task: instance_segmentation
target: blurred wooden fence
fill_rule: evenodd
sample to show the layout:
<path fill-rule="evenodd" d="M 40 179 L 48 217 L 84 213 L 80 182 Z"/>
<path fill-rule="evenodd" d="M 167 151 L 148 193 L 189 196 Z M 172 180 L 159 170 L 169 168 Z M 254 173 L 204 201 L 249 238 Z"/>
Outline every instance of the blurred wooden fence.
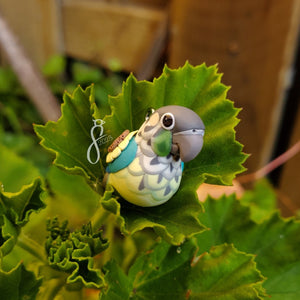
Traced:
<path fill-rule="evenodd" d="M 0 0 L 0 10 L 18 37 L 28 54 L 37 65 L 41 66 L 54 54 L 60 53 L 107 67 L 119 65 L 122 70 L 135 73 L 139 79 L 149 78 L 153 75 L 163 54 L 170 67 L 182 66 L 187 59 L 193 64 L 207 63 L 208 65 L 218 63 L 220 71 L 224 74 L 223 83 L 233 86 L 229 93 L 229 98 L 235 101 L 236 105 L 244 109 L 240 115 L 242 121 L 237 129 L 238 138 L 245 146 L 245 152 L 252 154 L 246 165 L 251 172 L 262 166 L 270 159 L 276 141 L 285 102 L 285 95 L 291 83 L 294 59 L 300 22 L 300 0 L 211 0 L 207 1 L 191 0 L 59 0 Z M 284 167 L 281 187 L 285 193 L 294 197 L 300 207 L 299 177 L 300 161 L 299 155 Z M 289 143 L 299 140 L 300 136 L 299 113 L 291 132 L 292 138 Z"/>
<path fill-rule="evenodd" d="M 40 66 L 53 54 L 60 53 L 99 64 L 105 67 L 110 67 L 117 64 L 124 70 L 129 72 L 134 71 L 139 78 L 151 76 L 155 68 L 155 64 L 166 42 L 167 24 L 167 11 L 158 5 L 148 5 L 146 0 L 144 5 L 137 5 L 128 1 L 64 0 L 60 1 L 50 0 L 0 0 L 0 9 L 17 35 L 31 57 Z"/>

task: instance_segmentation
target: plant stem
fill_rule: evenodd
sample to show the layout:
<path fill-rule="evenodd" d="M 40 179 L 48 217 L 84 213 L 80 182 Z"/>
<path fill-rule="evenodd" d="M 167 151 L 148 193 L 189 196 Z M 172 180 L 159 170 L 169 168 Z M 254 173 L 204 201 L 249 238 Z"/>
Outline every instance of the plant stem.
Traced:
<path fill-rule="evenodd" d="M 112 244 L 113 244 L 115 229 L 115 215 L 110 214 L 108 221 L 106 224 L 105 231 L 105 238 L 107 238 L 111 245 Z M 102 262 L 104 266 L 111 258 L 112 254 L 112 247 L 108 247 L 103 253 Z"/>
<path fill-rule="evenodd" d="M 253 173 L 244 175 L 238 177 L 238 181 L 241 183 L 245 183 L 257 180 L 264 177 L 265 176 L 278 167 L 285 163 L 294 156 L 300 152 L 300 140 L 298 140 L 292 147 L 272 161 L 260 169 Z"/>
<path fill-rule="evenodd" d="M 17 245 L 28 252 L 35 257 L 46 264 L 48 263 L 47 260 L 44 248 L 39 244 L 27 236 L 23 233 L 20 233 L 19 237 L 18 235 Z"/>
<path fill-rule="evenodd" d="M 110 214 L 110 212 L 109 212 L 102 207 L 101 204 L 100 204 L 98 208 L 92 217 L 91 220 L 92 229 L 95 230 L 97 230 L 107 219 Z"/>
<path fill-rule="evenodd" d="M 37 299 L 46 300 L 53 300 L 64 285 L 65 283 L 65 278 L 63 277 L 58 278 L 49 280 L 48 280 L 44 288 L 40 294 L 39 293 Z"/>

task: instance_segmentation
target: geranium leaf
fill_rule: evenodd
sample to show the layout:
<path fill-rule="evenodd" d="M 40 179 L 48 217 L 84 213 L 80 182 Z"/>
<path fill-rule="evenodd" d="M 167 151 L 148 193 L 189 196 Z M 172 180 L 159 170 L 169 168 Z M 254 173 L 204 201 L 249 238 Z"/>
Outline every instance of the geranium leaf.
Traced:
<path fill-rule="evenodd" d="M 71 221 L 73 215 L 76 220 L 76 224 L 84 223 L 84 219 L 89 218 L 94 212 L 99 201 L 99 194 L 94 191 L 86 182 L 82 176 L 69 174 L 54 166 L 49 169 L 46 179 L 48 188 L 48 195 L 51 199 L 49 199 L 49 206 L 59 214 Z M 67 205 L 69 208 L 68 212 L 64 209 Z M 71 224 L 69 225 L 74 226 L 75 224 Z"/>
<path fill-rule="evenodd" d="M 262 285 L 264 278 L 256 268 L 256 264 L 254 261 L 254 255 L 250 255 L 236 250 L 232 245 L 223 244 L 219 246 L 215 246 L 207 253 L 202 254 L 193 266 L 191 273 L 189 276 L 189 285 L 190 295 L 189 299 L 245 299 L 263 299 L 266 295 Z"/>
<path fill-rule="evenodd" d="M 45 221 L 49 218 L 56 216 L 60 219 L 68 219 L 70 228 L 78 228 L 90 218 L 94 213 L 98 205 L 99 199 L 99 194 L 92 189 L 83 176 L 77 175 L 69 174 L 58 168 L 53 165 L 49 168 L 45 181 L 45 191 L 41 195 L 42 200 L 47 204 L 46 208 L 42 210 L 37 214 L 33 214 L 30 218 L 30 220 L 23 229 L 25 234 L 33 238 L 36 242 L 41 243 L 47 234 L 46 230 Z"/>
<path fill-rule="evenodd" d="M 114 262 L 107 263 L 105 279 L 110 286 L 100 294 L 100 300 L 113 299 L 202 299 L 263 299 L 264 291 L 261 285 L 263 278 L 257 270 L 252 256 L 238 251 L 232 245 L 225 245 L 214 247 L 210 252 L 198 257 L 194 257 L 197 250 L 193 242 L 189 241 L 178 247 L 169 245 L 165 243 L 158 244 L 154 249 L 139 257 L 129 271 L 127 277 Z"/>
<path fill-rule="evenodd" d="M 122 93 L 115 97 L 110 98 L 112 114 L 104 118 L 107 126 L 107 133 L 115 137 L 126 129 L 135 130 L 139 128 L 144 121 L 145 113 L 149 107 L 157 108 L 171 104 L 186 106 L 198 113 L 205 123 L 206 131 L 203 150 L 197 158 L 190 163 L 186 164 L 180 189 L 174 197 L 162 206 L 151 208 L 144 208 L 131 205 L 124 201 L 120 201 L 121 207 L 114 212 L 121 216 L 125 231 L 132 233 L 147 227 L 151 227 L 160 235 L 169 242 L 176 244 L 182 243 L 183 239 L 204 229 L 198 222 L 195 217 L 201 208 L 194 193 L 197 186 L 202 182 L 230 184 L 235 175 L 243 170 L 242 163 L 246 157 L 241 151 L 242 147 L 235 139 L 234 127 L 238 122 L 236 116 L 239 110 L 234 108 L 232 102 L 226 99 L 227 87 L 220 82 L 221 75 L 217 73 L 216 66 L 208 67 L 204 65 L 193 67 L 187 63 L 184 67 L 174 70 L 165 67 L 162 75 L 152 83 L 145 81 L 138 82 L 132 74 L 123 85 Z M 106 151 L 103 145 L 102 153 Z"/>
<path fill-rule="evenodd" d="M 87 180 L 95 182 L 101 182 L 104 174 L 104 170 L 101 162 L 93 164 L 89 163 L 87 156 L 87 151 L 92 142 L 90 131 L 94 124 L 92 120 L 98 118 L 99 112 L 95 104 L 93 94 L 92 87 L 87 88 L 84 92 L 79 86 L 72 95 L 65 93 L 63 98 L 64 102 L 61 107 L 62 111 L 62 117 L 56 122 L 48 122 L 45 126 L 39 125 L 34 126 L 37 135 L 42 139 L 41 144 L 43 146 L 47 149 L 55 153 L 56 157 L 54 164 L 59 167 L 70 173 L 83 175 Z M 93 161 L 96 159 L 93 156 Z M 95 153 L 90 154 L 94 155 Z"/>
<path fill-rule="evenodd" d="M 41 185 L 41 180 L 39 176 L 39 171 L 34 166 L 5 147 L 0 145 L 0 218 L 0 257 L 8 254 L 13 248 L 16 242 L 21 227 L 27 223 L 32 212 L 37 212 L 46 206 L 40 198 L 40 194 L 42 190 Z"/>
<path fill-rule="evenodd" d="M 40 199 L 41 190 L 42 192 L 40 178 L 36 178 L 32 183 L 24 186 L 22 188 L 19 192 L 13 193 L 8 192 L 4 192 L 0 186 L 0 257 L 8 254 L 12 249 L 17 241 L 17 238 L 21 227 L 27 223 L 32 212 L 37 212 L 44 208 L 45 206 L 44 202 Z"/>
<path fill-rule="evenodd" d="M 245 169 L 241 165 L 247 157 L 241 151 L 243 146 L 235 141 L 235 133 L 234 128 L 239 121 L 236 116 L 240 110 L 234 108 L 232 101 L 226 99 L 228 88 L 220 82 L 221 75 L 217 73 L 217 66 L 206 67 L 204 64 L 194 67 L 187 62 L 184 67 L 173 70 L 165 67 L 161 76 L 152 82 L 142 81 L 137 81 L 132 74 L 123 85 L 122 93 L 115 97 L 110 97 L 110 102 L 112 110 L 112 114 L 104 118 L 107 126 L 107 132 L 113 136 L 119 136 L 125 129 L 133 130 L 137 130 L 144 121 L 146 111 L 149 107 L 158 108 L 167 105 L 178 105 L 185 106 L 195 111 L 202 119 L 205 125 L 206 129 L 204 140 L 204 146 L 199 156 L 191 162 L 186 164 L 184 176 L 187 180 L 192 181 L 195 186 L 199 185 L 203 181 L 210 183 L 230 185 L 232 180 L 236 174 L 241 172 Z M 105 152 L 105 145 L 103 149 Z"/>
<path fill-rule="evenodd" d="M 24 186 L 22 188 L 19 192 L 14 193 L 4 192 L 0 190 L 0 198 L 4 206 L 4 213 L 10 220 L 14 224 L 18 226 L 22 226 L 26 224 L 29 220 L 29 216 L 33 211 L 37 211 L 36 212 L 45 207 L 45 205 L 40 198 L 40 194 L 42 191 L 40 178 L 36 178 L 32 183 Z"/>
<path fill-rule="evenodd" d="M 0 212 L 0 258 L 10 253 L 14 246 L 17 240 L 17 237 L 19 233 L 18 227 L 17 229 L 2 212 Z M 1 211 L 1 207 L 0 210 Z"/>
<path fill-rule="evenodd" d="M 233 107 L 233 103 L 226 99 L 227 87 L 220 82 L 221 75 L 217 73 L 216 66 L 207 67 L 203 65 L 194 67 L 187 63 L 184 67 L 174 70 L 165 67 L 162 75 L 152 82 L 138 81 L 131 74 L 123 85 L 122 93 L 115 97 L 110 97 L 110 102 L 112 114 L 105 117 L 105 133 L 108 137 L 115 138 L 121 134 L 125 129 L 134 130 L 138 129 L 144 121 L 145 113 L 149 107 L 159 108 L 159 107 L 172 104 L 185 106 L 192 109 L 201 116 L 206 127 L 206 132 L 202 153 L 191 163 L 186 165 L 184 176 L 196 186 L 205 181 L 210 183 L 229 184 L 236 174 L 245 170 L 241 165 L 247 157 L 241 152 L 242 146 L 235 139 L 235 133 L 234 128 L 238 122 L 237 116 L 239 110 Z M 85 92 L 79 86 L 72 95 L 65 93 L 62 108 L 62 116 L 58 122 L 49 122 L 44 126 L 35 125 L 36 132 L 41 139 L 44 147 L 56 153 L 55 164 L 71 172 L 83 175 L 89 179 L 96 180 L 103 177 L 104 170 L 101 164 L 90 164 L 87 159 L 87 150 L 91 143 L 90 131 L 93 126 L 93 120 L 103 116 L 97 108 L 94 102 L 92 89 L 88 88 Z M 104 166 L 108 144 L 103 142 L 100 146 L 101 158 Z"/>
<path fill-rule="evenodd" d="M 109 99 L 111 114 L 104 117 L 104 133 L 107 137 L 116 138 L 126 129 L 137 130 L 143 123 L 146 111 L 150 107 L 158 108 L 170 104 L 181 105 L 190 108 L 200 115 L 206 125 L 206 132 L 203 149 L 199 156 L 192 162 L 186 164 L 180 189 L 173 198 L 163 205 L 152 208 L 145 208 L 134 206 L 120 199 L 121 206 L 113 200 L 107 201 L 103 204 L 108 210 L 113 210 L 118 217 L 123 232 L 133 233 L 148 227 L 152 228 L 161 236 L 169 242 L 175 244 L 180 244 L 185 238 L 202 231 L 204 227 L 199 222 L 197 215 L 202 209 L 195 192 L 198 185 L 205 181 L 213 183 L 230 184 L 235 175 L 243 170 L 242 164 L 246 157 L 241 151 L 242 147 L 235 139 L 235 133 L 234 128 L 238 122 L 236 116 L 239 110 L 233 107 L 233 103 L 226 99 L 227 87 L 220 82 L 221 75 L 217 73 L 217 66 L 207 67 L 203 65 L 194 67 L 187 63 L 184 67 L 174 70 L 165 67 L 162 75 L 152 82 L 137 81 L 132 74 L 123 85 L 122 93 Z M 84 91 L 78 87 L 72 96 L 65 94 L 62 109 L 62 118 L 57 122 L 49 122 L 44 126 L 36 126 L 35 130 L 42 139 L 42 145 L 56 153 L 55 164 L 69 172 L 83 175 L 94 183 L 100 183 L 104 174 L 105 157 L 108 145 L 104 143 L 99 143 L 102 163 L 94 165 L 90 164 L 87 159 L 87 150 L 91 142 L 90 130 L 93 126 L 93 120 L 103 116 L 97 108 L 94 102 L 91 88 Z"/>
<path fill-rule="evenodd" d="M 171 246 L 166 243 L 159 243 L 154 249 L 139 257 L 129 271 L 128 277 L 123 273 L 115 263 L 111 262 L 106 266 L 106 270 L 105 280 L 109 283 L 109 289 L 99 296 L 101 300 L 112 299 L 119 299 L 116 295 L 121 292 L 123 299 L 160 299 L 184 299 L 187 289 L 187 275 L 190 271 L 192 258 L 196 251 L 195 244 L 188 242 L 179 247 L 175 246 Z"/>
<path fill-rule="evenodd" d="M 129 204 L 125 200 L 113 198 L 113 188 L 110 186 L 105 193 L 101 200 L 101 203 L 104 208 L 117 216 L 122 232 L 126 234 L 133 234 L 138 231 L 148 228 L 153 228 L 156 233 L 170 243 L 177 245 L 183 242 L 186 237 L 190 237 L 195 234 L 200 232 L 206 228 L 199 222 L 197 217 L 201 210 L 201 206 L 199 203 L 196 193 L 187 185 L 178 192 L 171 200 L 164 204 L 156 207 L 145 208 Z"/>
<path fill-rule="evenodd" d="M 40 175 L 38 170 L 32 164 L 16 154 L 10 149 L 0 145 L 0 181 L 3 191 L 15 193 L 15 192 L 19 192 L 23 185 L 31 184 L 33 180 L 37 178 Z"/>
<path fill-rule="evenodd" d="M 0 293 L 2 299 L 35 299 L 36 296 L 42 283 L 42 279 L 36 279 L 36 278 L 33 272 L 26 270 L 22 263 L 18 265 L 18 266 L 8 272 L 0 270 Z"/>
<path fill-rule="evenodd" d="M 115 261 L 111 261 L 106 264 L 105 269 L 105 279 L 107 286 L 106 285 L 106 290 L 101 290 L 104 292 L 100 292 L 100 299 L 103 300 L 119 300 L 134 299 L 129 297 L 132 291 L 132 287 L 133 285 L 131 279 L 126 276 L 121 268 L 117 265 Z"/>
<path fill-rule="evenodd" d="M 252 220 L 250 208 L 242 205 L 233 195 L 229 197 L 223 197 L 217 200 L 208 198 L 204 204 L 205 213 L 200 215 L 200 221 L 205 225 L 211 229 L 196 236 L 200 252 L 208 251 L 212 245 L 217 245 L 225 242 L 234 244 L 239 250 L 256 255 L 256 260 L 258 268 L 267 279 L 263 285 L 266 289 L 267 293 L 274 299 L 299 299 L 300 295 L 300 289 L 299 285 L 300 277 L 300 251 L 299 247 L 300 239 L 300 223 L 292 219 L 282 219 L 277 213 L 273 213 L 271 216 L 260 223 L 257 223 Z"/>
<path fill-rule="evenodd" d="M 277 197 L 275 192 L 270 183 L 265 179 L 261 179 L 255 183 L 253 190 L 246 190 L 241 199 L 241 203 L 250 207 L 251 213 L 251 217 L 255 222 L 259 222 L 269 217 L 275 212 L 276 208 Z"/>
<path fill-rule="evenodd" d="M 79 230 L 71 233 L 67 227 L 67 222 L 60 224 L 56 217 L 50 222 L 48 222 L 48 227 L 49 235 L 45 247 L 48 255 L 49 265 L 54 268 L 70 274 L 67 278 L 68 289 L 72 289 L 74 290 L 81 289 L 83 286 L 89 288 L 98 288 L 103 285 L 103 277 L 101 271 L 94 267 L 94 261 L 93 257 L 105 250 L 108 246 L 107 240 L 103 239 L 101 231 L 93 232 L 91 225 L 85 225 Z"/>

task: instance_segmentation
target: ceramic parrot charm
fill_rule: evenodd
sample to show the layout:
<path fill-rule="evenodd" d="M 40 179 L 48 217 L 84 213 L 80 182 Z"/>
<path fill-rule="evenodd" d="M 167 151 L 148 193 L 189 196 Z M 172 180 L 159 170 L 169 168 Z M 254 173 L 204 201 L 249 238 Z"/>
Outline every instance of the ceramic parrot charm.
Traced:
<path fill-rule="evenodd" d="M 202 148 L 205 127 L 201 119 L 196 113 L 189 109 L 181 106 L 171 105 L 147 112 L 145 121 L 142 125 L 139 130 L 132 132 L 126 131 L 118 138 L 114 142 L 110 147 L 106 158 L 108 175 L 107 179 L 107 183 L 113 186 L 124 199 L 136 205 L 145 207 L 156 206 L 165 203 L 175 194 L 179 187 L 185 162 L 189 161 L 196 157 Z"/>

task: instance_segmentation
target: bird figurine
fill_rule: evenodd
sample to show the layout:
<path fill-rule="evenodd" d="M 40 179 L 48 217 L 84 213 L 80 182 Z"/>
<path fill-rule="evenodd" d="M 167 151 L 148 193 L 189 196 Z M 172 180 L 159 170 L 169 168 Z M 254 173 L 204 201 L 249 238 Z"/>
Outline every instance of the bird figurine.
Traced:
<path fill-rule="evenodd" d="M 200 117 L 194 111 L 182 106 L 171 105 L 162 107 L 156 110 L 151 109 L 147 112 L 145 120 L 139 130 L 131 132 L 127 130 L 116 139 L 109 148 L 106 158 L 107 166 L 107 184 L 112 185 L 115 189 L 125 200 L 139 206 L 146 207 L 156 206 L 164 203 L 170 199 L 176 192 L 180 185 L 184 163 L 194 159 L 202 149 L 205 127 Z"/>

